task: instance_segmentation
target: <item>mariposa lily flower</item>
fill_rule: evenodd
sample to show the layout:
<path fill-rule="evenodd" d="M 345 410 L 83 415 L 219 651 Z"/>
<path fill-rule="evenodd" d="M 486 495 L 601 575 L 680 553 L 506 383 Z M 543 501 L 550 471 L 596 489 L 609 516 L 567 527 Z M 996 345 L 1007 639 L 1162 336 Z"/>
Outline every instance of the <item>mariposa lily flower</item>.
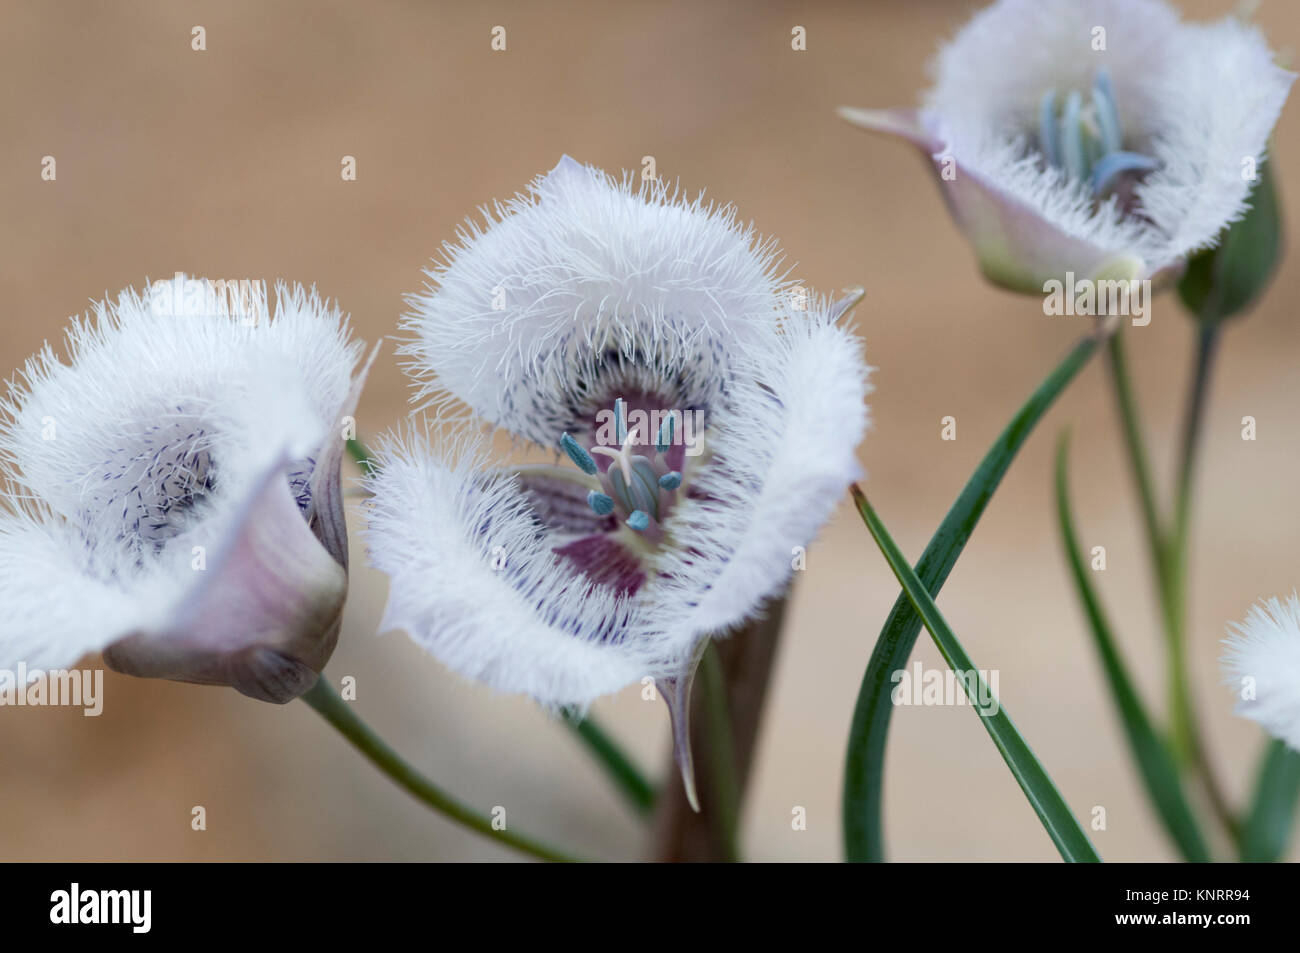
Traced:
<path fill-rule="evenodd" d="M 1255 721 L 1294 750 L 1300 751 L 1300 598 L 1294 593 L 1285 600 L 1271 598 L 1251 608 L 1245 620 L 1231 625 L 1222 662 L 1225 681 L 1238 696 L 1237 713 Z"/>
<path fill-rule="evenodd" d="M 672 711 L 679 759 L 686 759 L 684 702 L 703 641 L 740 626 L 785 589 L 801 554 L 860 471 L 854 452 L 866 428 L 866 371 L 857 340 L 836 321 L 849 306 L 809 302 L 776 275 L 777 250 L 737 222 L 733 212 L 682 199 L 656 183 L 636 187 L 567 158 L 529 189 L 461 233 L 404 322 L 415 338 L 406 348 L 429 402 L 466 404 L 478 422 L 559 453 L 555 464 L 495 467 L 482 436 L 453 436 L 451 423 L 396 438 L 380 451 L 366 535 L 373 564 L 392 577 L 384 629 L 403 628 L 453 670 L 506 692 L 528 694 L 547 707 L 585 706 L 598 696 L 650 678 L 659 683 Z"/>
<path fill-rule="evenodd" d="M 277 286 L 274 318 L 261 285 L 216 283 L 181 276 L 95 305 L 93 316 L 75 320 L 66 336 L 70 362 L 64 365 L 49 346 L 28 362 L 4 401 L 0 425 L 7 505 L 0 518 L 0 667 L 36 670 L 68 666 L 87 653 L 102 649 L 108 666 L 128 674 L 231 686 L 254 698 L 284 703 L 310 688 L 336 643 L 348 578 L 340 471 L 345 417 L 352 414 L 365 372 L 353 377 L 361 354 L 340 311 L 300 287 Z"/>
<path fill-rule="evenodd" d="M 1190 254 L 1214 244 L 1226 226 L 1243 215 L 1267 141 L 1296 75 L 1277 66 L 1259 29 L 1233 17 L 1209 24 L 1183 22 L 1163 0 L 999 0 L 976 15 L 940 52 L 933 68 L 935 83 L 919 109 L 841 109 L 841 116 L 860 127 L 904 138 L 930 159 L 952 215 L 974 247 L 982 270 L 991 281 L 1020 292 L 1042 293 L 1045 282 L 1073 274 L 1081 278 L 1163 279 L 1177 275 Z"/>

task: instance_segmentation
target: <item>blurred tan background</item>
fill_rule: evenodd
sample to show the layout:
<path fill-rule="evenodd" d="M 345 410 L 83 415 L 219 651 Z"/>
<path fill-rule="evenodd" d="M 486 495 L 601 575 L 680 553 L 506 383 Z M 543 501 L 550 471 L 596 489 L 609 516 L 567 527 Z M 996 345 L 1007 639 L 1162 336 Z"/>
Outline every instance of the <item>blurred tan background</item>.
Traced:
<path fill-rule="evenodd" d="M 985 286 L 918 158 L 903 146 L 864 135 L 835 118 L 835 106 L 912 104 L 926 82 L 926 59 L 978 4 L 972 2 L 575 4 L 258 2 L 4 3 L 0 45 L 0 209 L 0 368 L 6 376 L 93 299 L 176 272 L 314 282 L 350 312 L 363 339 L 389 335 L 428 258 L 478 204 L 512 194 L 565 153 L 615 171 L 655 156 L 660 174 L 730 203 L 783 243 L 799 274 L 824 292 L 860 282 L 868 291 L 856 319 L 874 366 L 873 428 L 862 449 L 873 502 L 914 559 L 997 431 L 1081 332 L 1083 318 L 1044 318 L 1038 303 Z M 361 760 L 301 702 L 277 709 L 225 691 L 107 675 L 103 717 L 65 710 L 0 709 L 0 859 L 505 859 L 514 857 L 428 813 Z M 1134 774 L 1061 557 L 1048 490 L 1056 432 L 1073 426 L 1075 493 L 1084 546 L 1106 545 L 1110 566 L 1100 581 L 1127 656 L 1153 706 L 1163 699 L 1158 627 L 1136 509 L 1102 362 L 1093 362 L 1024 449 L 939 600 L 979 667 L 1000 669 L 1002 699 L 1081 817 L 1102 804 L 1110 823 L 1094 840 L 1107 860 L 1171 859 Z M 1234 797 L 1245 797 L 1262 740 L 1217 682 L 1218 638 L 1256 599 L 1300 585 L 1300 474 L 1298 273 L 1292 251 L 1263 306 L 1229 331 L 1214 380 L 1195 515 L 1192 657 L 1206 730 Z M 330 677 L 357 676 L 360 712 L 401 751 L 451 790 L 484 809 L 504 804 L 514 825 L 605 859 L 643 857 L 647 838 L 567 731 L 525 703 L 458 680 L 398 634 L 375 637 L 386 583 L 366 568 L 354 532 L 354 589 Z M 813 551 L 795 592 L 744 816 L 745 851 L 754 860 L 839 860 L 839 808 L 846 730 L 863 669 L 897 588 L 860 522 L 846 505 Z M 891 856 L 901 860 L 1045 860 L 1057 855 L 969 707 L 897 710 L 886 778 Z M 1167 488 L 1192 348 L 1191 327 L 1168 296 L 1128 342 L 1161 484 Z M 632 690 L 597 703 L 595 713 L 658 775 L 668 754 L 667 714 Z M 407 385 L 389 345 L 371 378 L 359 419 L 364 434 L 386 429 L 407 413 Z M 1274 147 L 1290 224 L 1300 223 L 1300 112 L 1289 104 Z M 1300 7 L 1273 1 L 1260 15 L 1276 48 L 1300 42 Z M 1181 3 L 1192 17 L 1224 14 L 1228 1 Z M 958 417 L 958 441 L 940 441 L 940 417 Z M 1256 416 L 1260 439 L 1242 442 L 1239 419 Z M 507 27 L 508 51 L 491 52 L 489 30 Z M 208 831 L 190 831 L 192 806 L 207 807 Z M 57 182 L 40 180 L 42 156 L 57 157 Z M 913 658 L 941 665 L 924 633 Z M 342 156 L 357 157 L 357 181 L 340 180 Z M 792 26 L 807 28 L 807 51 L 790 50 Z M 808 809 L 807 831 L 790 829 L 794 805 Z M 205 27 L 207 51 L 191 51 L 192 26 Z"/>

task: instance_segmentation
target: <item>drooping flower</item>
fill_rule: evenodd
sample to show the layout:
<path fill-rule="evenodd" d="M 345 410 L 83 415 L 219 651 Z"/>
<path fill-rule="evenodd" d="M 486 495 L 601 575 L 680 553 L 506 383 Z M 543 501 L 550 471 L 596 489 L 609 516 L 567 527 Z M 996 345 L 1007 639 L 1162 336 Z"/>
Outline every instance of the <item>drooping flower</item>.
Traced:
<path fill-rule="evenodd" d="M 1224 680 L 1238 696 L 1237 713 L 1255 721 L 1296 751 L 1300 751 L 1300 598 L 1294 593 L 1284 601 L 1273 597 L 1251 608 L 1244 622 L 1230 624 L 1228 637 L 1222 641 L 1227 649 L 1222 659 Z"/>
<path fill-rule="evenodd" d="M 261 284 L 213 282 L 179 276 L 95 305 L 93 318 L 75 319 L 67 334 L 67 365 L 46 345 L 10 384 L 0 421 L 5 490 L 0 529 L 0 667 L 12 670 L 20 662 L 30 671 L 68 666 L 87 653 L 103 649 L 107 665 L 128 674 L 232 686 L 250 697 L 284 703 L 309 688 L 335 647 L 348 575 L 340 470 L 345 416 L 352 415 L 365 372 L 353 377 L 361 354 L 340 311 L 299 286 L 277 286 L 274 318 Z"/>
<path fill-rule="evenodd" d="M 682 199 L 656 183 L 637 188 L 565 157 L 553 171 L 459 236 L 404 322 L 414 337 L 406 349 L 428 402 L 447 411 L 452 401 L 466 404 L 476 420 L 558 453 L 556 464 L 493 466 L 485 440 L 443 425 L 394 439 L 380 452 L 366 536 L 373 563 L 392 577 L 385 628 L 403 628 L 452 669 L 506 692 L 528 694 L 548 707 L 579 706 L 638 681 L 655 678 L 675 710 L 689 692 L 689 676 L 704 640 L 740 626 L 785 589 L 801 554 L 859 472 L 854 451 L 866 428 L 866 375 L 857 339 L 836 322 L 847 306 L 810 302 L 776 274 L 776 249 L 737 222 L 733 212 Z M 685 720 L 674 710 L 679 743 Z"/>
<path fill-rule="evenodd" d="M 1277 66 L 1259 29 L 1233 17 L 1209 24 L 1185 22 L 1162 0 L 999 0 L 976 15 L 940 52 L 933 67 L 935 83 L 919 109 L 842 109 L 840 115 L 863 128 L 902 137 L 930 158 L 952 216 L 974 246 L 982 269 L 991 281 L 1015 290 L 1041 294 L 1045 282 L 1073 273 L 1080 278 L 1121 277 L 1162 279 L 1176 275 L 1190 254 L 1215 244 L 1225 227 L 1243 215 L 1269 137 L 1296 75 Z"/>

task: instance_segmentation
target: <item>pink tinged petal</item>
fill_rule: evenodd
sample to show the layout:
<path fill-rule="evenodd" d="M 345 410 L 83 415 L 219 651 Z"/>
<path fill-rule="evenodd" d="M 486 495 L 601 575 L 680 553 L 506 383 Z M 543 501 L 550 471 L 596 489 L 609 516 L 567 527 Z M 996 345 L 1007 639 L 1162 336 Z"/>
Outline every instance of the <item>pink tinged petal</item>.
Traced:
<path fill-rule="evenodd" d="M 345 444 L 341 431 L 343 418 L 354 416 L 365 382 L 382 344 L 380 341 L 374 348 L 354 380 L 336 419 L 339 430 L 328 434 L 316 458 L 316 464 L 311 477 L 311 504 L 308 513 L 309 524 L 317 537 L 337 563 L 346 570 L 348 565 L 348 550 L 341 473 Z"/>
<path fill-rule="evenodd" d="M 1035 209 L 956 157 L 945 152 L 945 142 L 927 127 L 922 113 L 915 109 L 870 110 L 841 108 L 839 115 L 860 128 L 901 138 L 918 148 L 931 162 L 944 199 L 953 218 L 974 248 L 981 271 L 990 282 L 1013 291 L 1042 295 L 1045 281 L 1062 279 L 1070 271 L 1079 279 L 1099 279 L 1105 271 L 1112 270 L 1117 259 L 1127 257 L 1123 249 L 1107 249 L 1068 234 L 1044 219 Z M 1162 278 L 1180 266 L 1177 262 L 1157 262 L 1155 269 Z M 1151 277 L 1151 267 L 1138 259 L 1139 277 Z"/>
<path fill-rule="evenodd" d="M 902 138 L 928 154 L 937 153 L 942 146 L 942 141 L 926 127 L 918 110 L 909 108 L 871 109 L 840 107 L 837 114 L 850 123 L 866 130 Z"/>
<path fill-rule="evenodd" d="M 105 649 L 105 661 L 112 669 L 131 675 L 231 686 L 251 698 L 285 704 L 309 689 L 328 660 L 337 641 L 347 583 L 347 572 L 311 531 L 290 491 L 283 459 L 268 469 L 256 484 L 224 544 L 183 601 L 159 631 L 137 633 Z"/>

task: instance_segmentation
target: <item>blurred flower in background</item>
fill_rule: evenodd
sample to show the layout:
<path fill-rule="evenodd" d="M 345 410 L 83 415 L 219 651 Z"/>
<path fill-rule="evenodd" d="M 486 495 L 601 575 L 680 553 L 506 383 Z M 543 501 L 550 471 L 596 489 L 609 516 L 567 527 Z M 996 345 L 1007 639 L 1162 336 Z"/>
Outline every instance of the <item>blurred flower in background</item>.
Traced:
<path fill-rule="evenodd" d="M 1214 244 L 1225 227 L 1243 215 L 1271 132 L 1296 75 L 1278 67 L 1259 29 L 1232 16 L 1210 24 L 1185 23 L 1161 0 L 1000 0 L 977 14 L 940 52 L 934 65 L 935 84 L 920 109 L 841 109 L 841 116 L 860 127 L 905 138 L 929 157 L 953 216 L 975 248 L 982 270 L 990 280 L 1013 290 L 1040 293 L 1045 282 L 1071 272 L 1080 277 L 1173 278 L 1190 254 Z"/>
<path fill-rule="evenodd" d="M 1223 659 L 1224 679 L 1238 693 L 1237 713 L 1255 721 L 1296 751 L 1300 751 L 1300 598 L 1294 593 L 1284 600 L 1272 597 L 1251 608 L 1243 622 L 1232 624 L 1224 643 L 1226 650 Z"/>

